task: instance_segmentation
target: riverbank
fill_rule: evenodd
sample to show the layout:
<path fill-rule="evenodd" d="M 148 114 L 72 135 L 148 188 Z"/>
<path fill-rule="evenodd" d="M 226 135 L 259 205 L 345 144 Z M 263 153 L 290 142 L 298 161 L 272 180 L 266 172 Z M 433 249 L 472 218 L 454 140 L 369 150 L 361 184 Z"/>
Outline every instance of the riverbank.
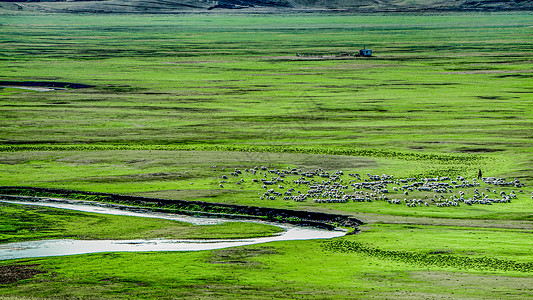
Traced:
<path fill-rule="evenodd" d="M 38 201 L 43 198 L 64 198 L 78 200 L 87 200 L 103 202 L 110 205 L 114 204 L 116 208 L 133 209 L 140 206 L 149 208 L 156 212 L 161 211 L 200 216 L 221 217 L 235 219 L 259 219 L 277 222 L 281 222 L 304 226 L 311 226 L 333 230 L 336 227 L 345 227 L 357 229 L 363 222 L 355 218 L 344 215 L 271 208 L 213 203 L 198 201 L 170 200 L 166 199 L 103 193 L 61 189 L 15 186 L 1 186 L 0 195 L 8 199 L 28 201 Z"/>
<path fill-rule="evenodd" d="M 172 213 L 154 212 L 149 209 L 113 206 L 60 199 L 44 199 L 29 201 L 12 201 L 6 202 L 0 196 L 0 220 L 3 225 L 0 246 L 0 260 L 84 254 L 103 252 L 143 252 L 166 251 L 196 251 L 211 250 L 281 241 L 316 239 L 328 239 L 345 235 L 346 230 L 330 230 L 253 220 L 242 220 L 238 221 L 213 217 L 192 217 Z M 4 243 L 9 239 L 24 241 L 12 243 Z M 7 230 L 6 226 L 11 226 L 12 230 Z"/>
<path fill-rule="evenodd" d="M 124 240 L 147 239 L 195 239 L 208 240 L 219 239 L 234 240 L 246 238 L 268 237 L 283 233 L 285 229 L 269 224 L 235 222 L 231 220 L 202 218 L 172 214 L 154 213 L 147 210 L 136 212 L 119 210 L 103 206 L 49 202 L 4 202 L 0 196 L 0 243 L 4 246 L 8 243 L 57 239 L 94 240 Z"/>

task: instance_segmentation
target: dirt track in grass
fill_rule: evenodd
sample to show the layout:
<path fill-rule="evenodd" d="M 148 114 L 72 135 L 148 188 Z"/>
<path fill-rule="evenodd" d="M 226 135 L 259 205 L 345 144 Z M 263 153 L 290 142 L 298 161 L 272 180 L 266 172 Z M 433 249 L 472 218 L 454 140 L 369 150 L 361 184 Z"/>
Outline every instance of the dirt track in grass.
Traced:
<path fill-rule="evenodd" d="M 32 278 L 37 274 L 46 273 L 36 267 L 40 266 L 36 264 L 31 264 L 29 265 L 0 265 L 0 284 L 7 284 L 14 283 L 21 280 Z"/>

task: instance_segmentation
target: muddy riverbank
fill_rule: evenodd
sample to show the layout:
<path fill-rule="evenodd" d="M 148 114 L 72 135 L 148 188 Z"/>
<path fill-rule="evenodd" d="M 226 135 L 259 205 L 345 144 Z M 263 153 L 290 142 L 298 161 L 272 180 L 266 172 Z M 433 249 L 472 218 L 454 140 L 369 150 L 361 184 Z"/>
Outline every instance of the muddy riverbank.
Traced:
<path fill-rule="evenodd" d="M 329 229 L 333 229 L 336 227 L 350 227 L 356 230 L 363 222 L 355 218 L 344 215 L 271 208 L 213 203 L 197 201 L 174 200 L 115 194 L 48 188 L 5 186 L 0 187 L 0 193 L 9 199 L 16 200 L 20 196 L 45 197 L 64 198 L 82 200 L 94 200 L 110 204 L 118 204 L 132 206 L 142 206 L 151 208 L 154 211 L 161 209 L 165 212 L 173 211 L 180 214 L 198 215 L 214 217 L 221 217 L 235 219 L 258 219 L 288 223 L 305 226 L 310 226 Z M 27 197 L 23 197 L 22 201 L 28 201 Z"/>

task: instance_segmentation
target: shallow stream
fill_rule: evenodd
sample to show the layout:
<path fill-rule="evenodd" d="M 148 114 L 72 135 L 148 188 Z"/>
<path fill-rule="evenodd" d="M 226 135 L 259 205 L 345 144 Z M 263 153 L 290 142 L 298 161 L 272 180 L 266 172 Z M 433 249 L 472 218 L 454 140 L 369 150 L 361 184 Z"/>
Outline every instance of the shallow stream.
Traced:
<path fill-rule="evenodd" d="M 211 217 L 196 217 L 169 213 L 153 212 L 149 210 L 139 209 L 132 211 L 109 207 L 105 204 L 88 205 L 81 201 L 45 201 L 33 202 L 4 200 L 0 198 L 0 202 L 29 205 L 35 205 L 95 213 L 156 218 L 166 219 L 206 226 L 228 222 L 253 222 L 267 224 L 283 228 L 285 231 L 277 235 L 266 237 L 243 239 L 219 240 L 178 240 L 160 239 L 118 240 L 77 240 L 67 239 L 30 241 L 4 244 L 0 244 L 0 260 L 37 257 L 67 255 L 103 252 L 170 251 L 190 251 L 209 250 L 248 245 L 278 241 L 320 239 L 327 239 L 345 235 L 347 231 L 339 230 L 328 230 L 311 227 L 303 227 L 289 224 L 275 223 L 253 220 L 234 220 Z"/>

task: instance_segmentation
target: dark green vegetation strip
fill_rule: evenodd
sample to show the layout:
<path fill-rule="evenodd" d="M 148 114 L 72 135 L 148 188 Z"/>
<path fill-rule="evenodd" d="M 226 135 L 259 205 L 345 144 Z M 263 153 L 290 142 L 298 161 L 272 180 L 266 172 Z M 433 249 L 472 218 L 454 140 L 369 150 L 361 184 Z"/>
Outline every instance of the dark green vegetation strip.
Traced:
<path fill-rule="evenodd" d="M 59 82 L 37 81 L 0 81 L 0 86 L 13 86 L 36 87 L 41 87 L 64 88 L 75 89 L 82 88 L 86 88 L 93 87 L 93 86 L 82 84 L 77 83 Z"/>
<path fill-rule="evenodd" d="M 80 192 L 62 193 L 58 192 L 40 191 L 36 191 L 31 189 L 27 189 L 21 188 L 23 189 L 15 188 L 11 189 L 11 188 L 0 187 L 1 194 L 17 195 L 26 196 L 43 197 L 60 198 L 64 197 L 68 197 L 68 199 L 90 201 L 102 201 L 100 202 L 112 201 L 112 198 L 110 196 L 106 196 L 95 194 L 88 194 Z"/>
<path fill-rule="evenodd" d="M 384 149 L 344 148 L 310 147 L 284 146 L 255 146 L 233 145 L 87 145 L 83 145 L 0 145 L 0 152 L 35 151 L 96 151 L 119 150 L 167 150 L 180 151 L 184 150 L 197 151 L 222 151 L 245 152 L 284 153 L 295 153 L 356 156 L 394 158 L 406 160 L 435 160 L 441 162 L 448 162 L 470 164 L 486 158 L 480 155 L 440 154 L 406 152 Z"/>
<path fill-rule="evenodd" d="M 378 258 L 387 259 L 413 264 L 428 266 L 450 267 L 462 269 L 499 270 L 504 271 L 533 272 L 533 263 L 521 263 L 510 260 L 506 260 L 487 257 L 481 257 L 475 258 L 455 256 L 436 253 L 424 253 L 404 251 L 384 250 L 365 245 L 358 242 L 343 240 L 336 240 L 324 244 L 325 250 L 329 251 L 347 253 L 360 253 Z"/>

